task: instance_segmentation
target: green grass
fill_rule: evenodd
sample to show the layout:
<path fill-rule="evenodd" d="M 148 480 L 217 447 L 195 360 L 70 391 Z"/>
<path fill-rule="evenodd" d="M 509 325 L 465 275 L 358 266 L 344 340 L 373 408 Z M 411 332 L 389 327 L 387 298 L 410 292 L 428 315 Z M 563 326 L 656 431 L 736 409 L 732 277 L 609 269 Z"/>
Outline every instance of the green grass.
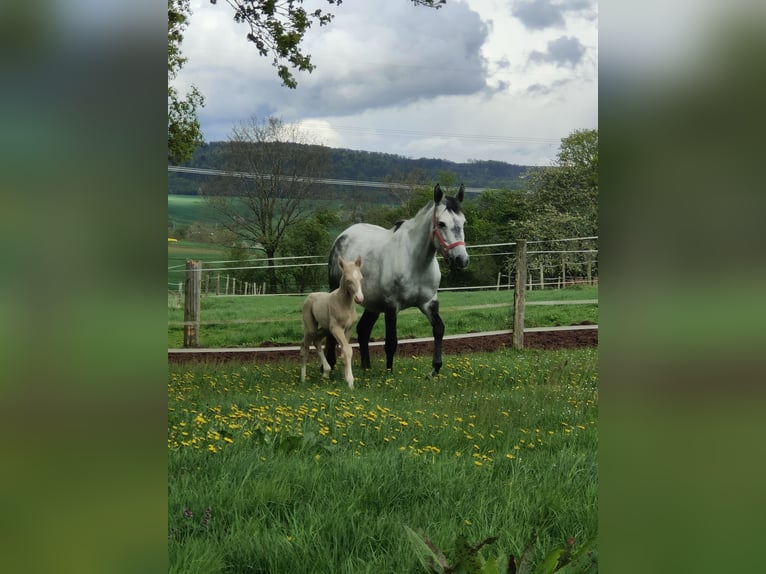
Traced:
<path fill-rule="evenodd" d="M 447 356 L 440 377 L 427 378 L 420 361 L 402 357 L 393 373 L 377 369 L 356 372 L 356 389 L 350 392 L 336 370 L 327 381 L 313 371 L 302 385 L 296 361 L 278 364 L 170 365 L 168 384 L 168 544 L 171 572 L 346 572 L 405 573 L 422 571 L 403 526 L 422 532 L 446 553 L 461 532 L 472 542 L 498 536 L 492 552 L 519 555 L 532 535 L 537 535 L 536 559 L 573 537 L 580 543 L 597 534 L 597 353 L 595 349 L 559 351 L 505 351 L 467 356 Z"/>
<path fill-rule="evenodd" d="M 202 262 L 219 261 L 227 260 L 227 254 L 226 249 L 212 244 L 187 241 L 183 240 L 176 243 L 168 243 L 168 291 L 175 291 L 179 282 L 183 283 L 185 279 L 185 264 L 187 259 L 197 260 Z"/>
<path fill-rule="evenodd" d="M 301 310 L 304 296 L 202 297 L 201 304 L 200 346 L 217 347 L 258 346 L 265 342 L 285 344 L 300 344 L 302 337 Z M 510 329 L 512 325 L 513 291 L 456 292 L 447 291 L 439 294 L 441 315 L 448 335 L 462 333 Z M 572 325 L 586 321 L 598 323 L 598 306 L 594 304 L 546 306 L 528 305 L 525 311 L 525 323 L 527 327 Z M 527 292 L 527 302 L 556 300 L 563 301 L 596 299 L 598 295 L 597 287 L 573 287 L 565 289 Z M 432 336 L 430 324 L 417 309 L 409 309 L 400 313 L 397 324 L 399 339 Z M 176 307 L 176 298 L 169 298 L 168 321 L 168 344 L 170 349 L 183 346 L 183 327 L 177 323 L 183 322 L 183 308 Z M 381 317 L 373 329 L 372 338 L 383 339 L 385 332 L 384 321 Z M 205 322 L 222 322 L 219 324 L 205 324 Z M 490 307 L 465 309 L 485 305 Z"/>
<path fill-rule="evenodd" d="M 210 209 L 202 196 L 172 195 L 168 195 L 168 219 L 175 222 L 178 225 L 190 225 L 196 222 L 214 222 L 216 219 L 216 213 Z"/>

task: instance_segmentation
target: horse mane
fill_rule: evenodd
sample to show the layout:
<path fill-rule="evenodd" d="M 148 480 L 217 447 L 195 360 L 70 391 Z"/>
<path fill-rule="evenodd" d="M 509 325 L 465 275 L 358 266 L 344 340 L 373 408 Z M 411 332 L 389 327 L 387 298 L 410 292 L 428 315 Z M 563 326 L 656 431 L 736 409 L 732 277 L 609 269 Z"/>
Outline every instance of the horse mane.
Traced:
<path fill-rule="evenodd" d="M 399 221 L 395 222 L 392 228 L 392 232 L 396 232 L 406 220 L 397 220 Z"/>

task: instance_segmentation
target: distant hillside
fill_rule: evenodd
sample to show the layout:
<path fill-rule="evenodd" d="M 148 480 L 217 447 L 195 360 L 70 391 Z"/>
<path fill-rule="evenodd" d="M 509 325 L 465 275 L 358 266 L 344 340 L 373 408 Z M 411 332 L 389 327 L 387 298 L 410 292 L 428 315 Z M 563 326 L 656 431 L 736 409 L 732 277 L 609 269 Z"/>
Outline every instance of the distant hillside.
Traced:
<path fill-rule="evenodd" d="M 517 189 L 521 187 L 521 175 L 531 167 L 496 161 L 473 161 L 465 163 L 458 163 L 440 159 L 431 159 L 427 158 L 411 159 L 399 155 L 337 148 L 331 148 L 331 168 L 328 178 L 367 181 L 411 181 L 414 175 L 419 181 L 436 182 L 442 172 L 451 172 L 457 176 L 457 181 L 464 182 L 467 187 L 481 187 L 501 189 Z M 214 169 L 225 169 L 224 147 L 226 142 L 211 142 L 197 149 L 192 159 L 184 165 L 191 167 Z M 206 176 L 175 173 L 168 173 L 168 194 L 196 195 Z M 376 195 L 374 191 L 367 191 L 370 196 Z M 329 195 L 334 194 L 333 190 L 328 190 Z M 378 199 L 369 197 L 373 202 Z"/>

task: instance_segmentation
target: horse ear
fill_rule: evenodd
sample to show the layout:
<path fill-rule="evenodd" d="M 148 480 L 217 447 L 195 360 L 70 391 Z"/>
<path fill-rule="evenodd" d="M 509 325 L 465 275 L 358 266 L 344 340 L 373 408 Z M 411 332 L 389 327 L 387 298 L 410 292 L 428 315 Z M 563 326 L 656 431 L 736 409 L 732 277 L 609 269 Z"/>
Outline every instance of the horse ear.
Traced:
<path fill-rule="evenodd" d="M 361 268 L 362 262 L 360 254 L 356 259 L 355 261 L 355 265 L 359 268 Z"/>
<path fill-rule="evenodd" d="M 341 270 L 345 269 L 344 268 L 345 262 L 343 258 L 339 256 L 338 261 L 338 265 Z"/>
<path fill-rule="evenodd" d="M 434 188 L 434 202 L 435 204 L 439 204 L 443 196 L 443 193 L 440 187 L 439 183 L 437 183 Z"/>
<path fill-rule="evenodd" d="M 464 198 L 464 185 L 462 182 L 459 189 L 459 191 L 456 197 L 458 201 L 458 202 L 462 203 L 462 202 Z"/>

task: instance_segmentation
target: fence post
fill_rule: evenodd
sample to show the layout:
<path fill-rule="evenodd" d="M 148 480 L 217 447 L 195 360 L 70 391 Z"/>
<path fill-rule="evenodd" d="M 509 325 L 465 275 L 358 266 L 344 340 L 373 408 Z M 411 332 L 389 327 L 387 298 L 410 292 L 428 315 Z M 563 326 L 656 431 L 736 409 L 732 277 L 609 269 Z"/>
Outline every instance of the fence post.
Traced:
<path fill-rule="evenodd" d="M 200 297 L 201 285 L 201 266 L 199 261 L 186 260 L 186 282 L 184 313 L 184 348 L 195 347 L 199 346 Z"/>
<path fill-rule="evenodd" d="M 566 264 L 564 256 L 562 254 L 562 288 L 566 288 Z"/>
<path fill-rule="evenodd" d="M 216 295 L 220 295 L 220 273 L 218 273 L 216 279 Z"/>
<path fill-rule="evenodd" d="M 544 289 L 544 272 L 543 265 L 541 262 L 539 269 L 539 271 L 540 289 Z"/>
<path fill-rule="evenodd" d="M 592 284 L 592 258 L 591 254 L 587 254 L 587 263 L 586 267 L 587 277 L 587 283 L 590 287 Z"/>
<path fill-rule="evenodd" d="M 523 349 L 524 343 L 524 330 L 525 290 L 527 279 L 527 259 L 526 240 L 518 240 L 516 252 L 516 275 L 514 293 L 513 332 L 513 348 L 518 349 Z"/>

